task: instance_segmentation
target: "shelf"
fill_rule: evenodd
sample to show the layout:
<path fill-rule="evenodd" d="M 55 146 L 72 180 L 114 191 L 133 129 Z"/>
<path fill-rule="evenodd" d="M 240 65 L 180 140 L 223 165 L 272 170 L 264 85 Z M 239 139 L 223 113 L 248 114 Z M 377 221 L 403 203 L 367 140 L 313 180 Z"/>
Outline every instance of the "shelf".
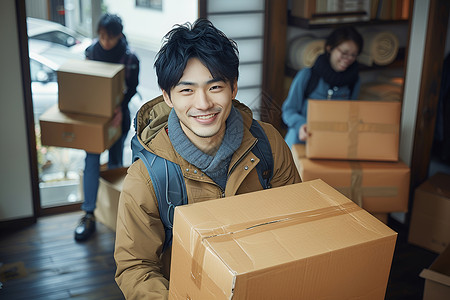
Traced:
<path fill-rule="evenodd" d="M 362 26 L 385 25 L 408 24 L 409 20 L 374 20 L 354 22 L 347 22 L 331 23 L 311 24 L 310 20 L 304 18 L 293 16 L 288 11 L 288 25 L 305 29 L 313 29 L 330 28 L 339 27 L 345 25 Z"/>

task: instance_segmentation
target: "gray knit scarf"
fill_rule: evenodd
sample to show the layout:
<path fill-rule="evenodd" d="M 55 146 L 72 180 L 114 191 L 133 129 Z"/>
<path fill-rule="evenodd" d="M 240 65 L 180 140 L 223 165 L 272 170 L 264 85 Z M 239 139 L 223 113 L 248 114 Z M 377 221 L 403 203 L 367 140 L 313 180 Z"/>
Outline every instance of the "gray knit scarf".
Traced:
<path fill-rule="evenodd" d="M 185 160 L 194 165 L 207 175 L 224 190 L 226 185 L 228 168 L 233 154 L 241 144 L 243 137 L 243 120 L 241 115 L 233 106 L 226 121 L 226 131 L 222 142 L 217 153 L 213 156 L 208 155 L 197 148 L 186 136 L 181 127 L 180 122 L 173 108 L 168 119 L 168 134 L 172 144 L 175 149 Z"/>

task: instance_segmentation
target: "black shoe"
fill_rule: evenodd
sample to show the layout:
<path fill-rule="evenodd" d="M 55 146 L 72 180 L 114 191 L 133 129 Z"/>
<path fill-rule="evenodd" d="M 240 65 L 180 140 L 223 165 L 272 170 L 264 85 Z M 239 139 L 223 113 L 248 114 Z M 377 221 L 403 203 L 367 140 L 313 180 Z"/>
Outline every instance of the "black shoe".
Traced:
<path fill-rule="evenodd" d="M 75 236 L 74 236 L 76 241 L 84 241 L 88 239 L 95 231 L 96 229 L 95 218 L 93 214 L 88 214 L 88 213 L 82 218 L 81 218 L 80 222 L 76 228 L 75 231 Z"/>

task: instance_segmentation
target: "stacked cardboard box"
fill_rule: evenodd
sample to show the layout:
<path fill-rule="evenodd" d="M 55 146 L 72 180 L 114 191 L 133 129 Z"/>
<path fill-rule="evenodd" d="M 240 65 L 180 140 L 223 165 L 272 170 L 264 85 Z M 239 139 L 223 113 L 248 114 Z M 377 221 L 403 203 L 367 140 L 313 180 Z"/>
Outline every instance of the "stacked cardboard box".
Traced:
<path fill-rule="evenodd" d="M 411 217 L 409 234 L 408 239 L 409 242 L 435 252 L 440 253 L 449 246 L 450 242 L 450 175 L 444 173 L 438 172 L 415 189 L 414 199 Z"/>
<path fill-rule="evenodd" d="M 320 179 L 306 182 L 220 199 L 180 206 L 175 209 L 169 299 L 384 299 L 396 238 L 396 233 Z"/>
<path fill-rule="evenodd" d="M 398 161 L 401 102 L 371 101 L 343 101 L 309 100 L 307 122 L 308 130 L 311 134 L 306 144 L 306 154 L 308 158 L 351 160 L 388 161 Z"/>
<path fill-rule="evenodd" d="M 51 108 L 40 117 L 41 139 L 43 145 L 81 149 L 95 153 L 100 153 L 109 148 L 121 135 L 121 129 L 120 122 L 114 122 L 114 112 L 122 100 L 125 86 L 124 73 L 124 65 L 85 60 L 69 60 L 58 69 L 58 104 Z"/>
<path fill-rule="evenodd" d="M 394 102 L 368 101 L 339 101 L 309 100 L 308 111 L 308 130 L 311 134 L 305 144 L 293 145 L 292 150 L 295 162 L 303 181 L 318 179 L 323 180 L 347 196 L 360 206 L 384 220 L 387 220 L 387 214 L 391 212 L 407 212 L 408 206 L 410 171 L 409 167 L 398 159 L 400 116 L 400 103 Z"/>

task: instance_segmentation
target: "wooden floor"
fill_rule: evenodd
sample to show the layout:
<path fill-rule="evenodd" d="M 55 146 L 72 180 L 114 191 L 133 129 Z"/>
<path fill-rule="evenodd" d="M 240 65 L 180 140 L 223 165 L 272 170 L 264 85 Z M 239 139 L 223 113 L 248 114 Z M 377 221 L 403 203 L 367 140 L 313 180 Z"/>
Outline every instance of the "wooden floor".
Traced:
<path fill-rule="evenodd" d="M 82 213 L 78 212 L 42 218 L 36 224 L 28 228 L 2 235 L 0 239 L 0 263 L 5 264 L 0 272 L 0 280 L 3 284 L 0 294 L 0 299 L 100 299 L 124 299 L 114 280 L 115 265 L 113 257 L 114 233 L 102 224 L 98 224 L 95 236 L 86 243 L 76 243 L 73 238 L 73 230 Z M 417 300 L 422 299 L 424 281 L 418 275 L 422 269 L 428 267 L 438 255 L 407 243 L 407 229 L 401 224 L 390 218 L 388 225 L 399 233 L 386 295 L 385 299 L 394 300 Z"/>
<path fill-rule="evenodd" d="M 115 263 L 113 258 L 114 232 L 97 222 L 97 231 L 92 239 L 84 243 L 77 243 L 74 239 L 74 229 L 83 213 L 79 212 L 41 218 L 36 224 L 26 229 L 11 233 L 0 237 L 0 260 L 4 265 L 11 264 L 18 264 L 19 270 L 12 265 L 6 276 L 11 279 L 3 281 L 3 287 L 0 291 L 0 299 L 46 299 L 125 299 L 114 281 Z M 20 270 L 20 263 L 23 263 L 25 270 Z"/>

